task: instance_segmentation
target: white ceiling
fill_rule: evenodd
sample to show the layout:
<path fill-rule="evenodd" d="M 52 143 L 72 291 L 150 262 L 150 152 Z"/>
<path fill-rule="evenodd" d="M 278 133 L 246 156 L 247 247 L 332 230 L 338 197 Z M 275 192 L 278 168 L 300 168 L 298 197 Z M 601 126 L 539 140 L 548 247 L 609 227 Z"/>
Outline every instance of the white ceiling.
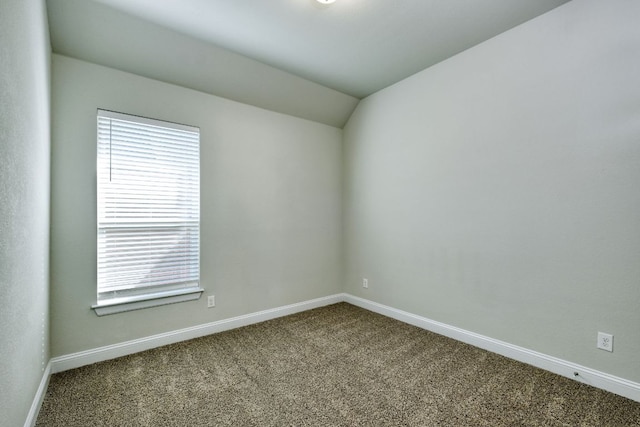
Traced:
<path fill-rule="evenodd" d="M 264 107 L 341 127 L 359 99 L 366 96 L 567 2 L 569 0 L 339 0 L 326 7 L 313 0 L 47 0 L 53 48 L 56 52 Z M 261 85 L 269 84 L 269 77 L 276 80 L 272 93 L 266 88 L 236 81 L 244 74 L 247 81 L 255 80 L 258 71 Z M 160 58 L 175 55 L 187 66 L 199 65 L 200 71 L 181 69 Z M 258 94 L 233 95 L 230 85 L 239 86 Z M 158 66 L 173 68 L 165 77 Z M 278 96 L 283 96 L 285 107 L 264 105 L 281 103 Z M 310 103 L 317 103 L 315 110 L 307 112 Z M 225 73 L 232 77 L 228 84 L 224 83 Z"/>

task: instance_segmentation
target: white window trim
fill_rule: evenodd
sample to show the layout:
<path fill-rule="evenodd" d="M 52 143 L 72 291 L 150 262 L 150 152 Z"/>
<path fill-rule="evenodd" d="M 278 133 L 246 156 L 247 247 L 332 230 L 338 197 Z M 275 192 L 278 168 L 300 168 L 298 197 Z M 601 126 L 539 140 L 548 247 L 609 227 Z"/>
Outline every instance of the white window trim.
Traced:
<path fill-rule="evenodd" d="M 91 308 L 95 311 L 96 315 L 101 316 L 147 308 L 187 301 L 198 300 L 204 291 L 204 289 L 199 287 L 192 289 L 183 289 L 154 294 L 147 294 L 137 297 L 126 297 L 115 299 L 107 303 L 93 305 Z"/>
<path fill-rule="evenodd" d="M 138 295 L 125 295 L 104 300 L 98 300 L 91 308 L 95 311 L 96 315 L 101 316 L 129 311 L 188 301 L 198 300 L 204 291 L 199 285 L 199 280 L 191 286 L 181 288 L 165 290 L 161 289 L 156 290 L 150 289 L 150 292 Z M 157 126 L 160 124 L 170 124 L 173 129 L 189 131 L 200 130 L 196 127 L 137 116 L 98 109 L 98 116 L 116 119 L 121 119 L 129 121 L 133 118 L 139 123 Z"/>

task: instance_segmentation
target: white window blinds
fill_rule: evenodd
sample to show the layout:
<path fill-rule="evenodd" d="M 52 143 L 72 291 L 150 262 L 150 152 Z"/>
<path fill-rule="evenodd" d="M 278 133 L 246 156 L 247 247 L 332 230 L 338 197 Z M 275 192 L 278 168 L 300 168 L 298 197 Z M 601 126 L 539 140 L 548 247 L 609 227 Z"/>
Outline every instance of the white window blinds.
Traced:
<path fill-rule="evenodd" d="M 98 110 L 97 184 L 98 214 L 98 253 L 97 268 L 98 306 L 175 295 L 199 289 L 199 225 L 200 221 L 199 184 L 199 128 L 186 126 L 102 110 Z"/>

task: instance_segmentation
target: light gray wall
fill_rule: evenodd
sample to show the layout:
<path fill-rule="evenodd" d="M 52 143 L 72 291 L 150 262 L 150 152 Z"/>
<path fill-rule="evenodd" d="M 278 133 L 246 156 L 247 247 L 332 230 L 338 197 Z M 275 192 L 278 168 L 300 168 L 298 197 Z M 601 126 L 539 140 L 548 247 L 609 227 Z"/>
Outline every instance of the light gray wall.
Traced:
<path fill-rule="evenodd" d="M 640 381 L 640 188 L 640 2 L 633 0 L 576 0 L 362 100 L 344 131 L 345 286 L 347 292 L 452 325 L 636 381 Z M 614 353 L 596 349 L 597 330 L 615 334 Z M 362 289 L 361 277 L 369 278 L 369 290 Z"/>
<path fill-rule="evenodd" d="M 49 137 L 50 119 L 49 111 L 50 89 L 50 50 L 45 9 L 42 1 L 3 0 L 0 5 L 0 178 L 0 426 L 18 426 L 24 423 L 49 358 L 49 312 L 48 308 L 49 286 L 49 175 L 50 153 Z"/>
<path fill-rule="evenodd" d="M 341 130 L 336 128 L 238 103 L 191 90 L 53 54 L 53 79 L 51 267 L 52 355 L 58 356 L 333 294 L 341 291 Z M 201 300 L 100 317 L 90 309 L 96 298 L 96 108 L 106 109 L 198 126 L 201 130 L 201 285 L 207 290 Z M 207 310 L 205 297 L 215 293 L 217 308 Z"/>

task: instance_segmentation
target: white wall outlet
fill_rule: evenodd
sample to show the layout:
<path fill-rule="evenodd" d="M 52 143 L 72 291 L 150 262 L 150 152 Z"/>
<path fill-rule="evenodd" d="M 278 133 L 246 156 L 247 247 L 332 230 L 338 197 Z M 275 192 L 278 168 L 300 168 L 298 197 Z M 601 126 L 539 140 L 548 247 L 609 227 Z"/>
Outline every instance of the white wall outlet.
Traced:
<path fill-rule="evenodd" d="M 362 284 L 363 288 L 368 288 L 368 280 L 367 278 L 363 278 L 362 280 Z"/>
<path fill-rule="evenodd" d="M 216 307 L 215 306 L 215 296 L 213 295 L 209 295 L 207 300 L 207 304 L 208 308 Z"/>
<path fill-rule="evenodd" d="M 601 332 L 598 332 L 597 337 L 597 348 L 605 350 L 611 352 L 613 351 L 613 335 Z"/>

